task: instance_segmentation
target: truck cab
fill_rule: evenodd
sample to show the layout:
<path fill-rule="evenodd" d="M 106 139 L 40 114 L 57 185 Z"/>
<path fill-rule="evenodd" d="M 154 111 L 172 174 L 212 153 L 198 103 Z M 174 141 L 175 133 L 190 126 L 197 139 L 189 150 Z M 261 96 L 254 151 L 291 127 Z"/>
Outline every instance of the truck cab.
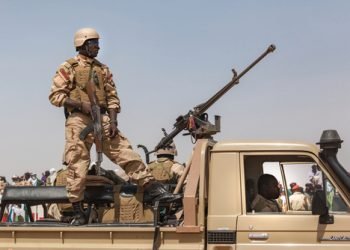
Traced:
<path fill-rule="evenodd" d="M 349 175 L 336 160 L 334 153 L 338 150 L 339 140 L 332 148 L 328 142 L 321 144 L 321 151 L 316 145 L 301 143 L 290 143 L 279 141 L 273 142 L 222 142 L 216 143 L 210 152 L 209 179 L 208 188 L 207 249 L 323 249 L 350 249 L 350 222 Z M 281 212 L 256 212 L 251 206 L 253 199 L 258 193 L 258 179 L 263 174 L 271 174 L 278 180 L 280 188 L 280 196 L 277 200 L 281 208 Z M 298 187 L 298 191 L 305 201 L 305 207 L 295 206 L 292 202 L 296 184 Z M 333 150 L 333 155 L 329 158 L 329 150 Z"/>

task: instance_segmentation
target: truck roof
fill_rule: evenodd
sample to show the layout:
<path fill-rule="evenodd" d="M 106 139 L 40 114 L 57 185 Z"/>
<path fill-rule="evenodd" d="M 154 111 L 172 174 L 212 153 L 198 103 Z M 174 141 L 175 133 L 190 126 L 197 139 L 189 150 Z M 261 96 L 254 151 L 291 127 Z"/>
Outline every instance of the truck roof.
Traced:
<path fill-rule="evenodd" d="M 304 151 L 311 152 L 317 156 L 319 152 L 319 148 L 315 144 L 311 144 L 300 142 L 275 141 L 220 141 L 214 145 L 212 151 L 216 152 L 223 151 L 221 152 L 230 151 Z"/>

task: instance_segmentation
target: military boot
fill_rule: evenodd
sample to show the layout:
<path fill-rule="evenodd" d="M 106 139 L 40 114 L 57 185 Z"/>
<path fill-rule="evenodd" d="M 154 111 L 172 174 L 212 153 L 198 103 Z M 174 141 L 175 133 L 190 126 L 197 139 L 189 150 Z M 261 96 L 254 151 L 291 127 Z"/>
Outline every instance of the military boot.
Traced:
<path fill-rule="evenodd" d="M 165 202 L 173 202 L 182 198 L 182 195 L 178 194 L 173 194 L 166 190 L 163 184 L 159 182 L 154 181 L 146 185 L 144 192 L 144 200 L 147 204 L 148 203 L 156 201 Z"/>
<path fill-rule="evenodd" d="M 81 206 L 81 202 L 76 202 L 72 203 L 74 215 L 74 217 L 71 223 L 71 225 L 78 226 L 82 225 L 87 224 L 87 220 L 86 216 L 83 211 Z"/>

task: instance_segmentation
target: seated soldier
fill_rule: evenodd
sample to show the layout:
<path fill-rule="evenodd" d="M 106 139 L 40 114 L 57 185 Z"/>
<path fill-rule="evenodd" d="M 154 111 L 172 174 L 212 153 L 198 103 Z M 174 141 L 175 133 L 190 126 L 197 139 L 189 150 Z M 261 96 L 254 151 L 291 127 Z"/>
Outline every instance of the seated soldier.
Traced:
<path fill-rule="evenodd" d="M 184 166 L 173 159 L 178 154 L 174 143 L 172 143 L 165 148 L 160 149 L 154 154 L 158 157 L 156 160 L 149 163 L 148 168 L 156 180 L 164 184 L 177 184 L 178 179 L 181 177 L 184 171 Z"/>
<path fill-rule="evenodd" d="M 279 197 L 280 193 L 279 185 L 277 179 L 272 175 L 268 174 L 264 174 L 259 177 L 258 184 L 258 193 L 252 202 L 251 206 L 253 211 L 258 212 L 281 212 L 281 209 L 279 205 L 276 200 Z"/>

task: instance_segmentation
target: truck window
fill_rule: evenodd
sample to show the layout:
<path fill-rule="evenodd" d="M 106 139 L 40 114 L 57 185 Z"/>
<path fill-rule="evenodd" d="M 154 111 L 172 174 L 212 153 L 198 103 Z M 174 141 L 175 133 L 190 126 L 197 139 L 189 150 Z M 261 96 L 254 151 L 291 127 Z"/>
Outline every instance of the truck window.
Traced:
<path fill-rule="evenodd" d="M 285 177 L 287 189 L 288 204 L 289 202 L 288 210 L 295 211 L 312 211 L 312 200 L 315 190 L 323 190 L 323 174 L 320 170 L 318 166 L 313 162 L 286 162 L 281 164 L 282 168 L 285 174 Z"/>
<path fill-rule="evenodd" d="M 299 162 L 297 163 L 281 163 L 285 176 L 286 181 L 288 189 L 289 210 L 294 211 L 312 211 L 312 202 L 315 191 L 320 190 L 324 192 L 326 199 L 328 209 L 330 213 L 335 212 L 344 212 L 349 211 L 344 201 L 334 186 L 329 179 L 327 179 L 317 164 L 313 162 L 311 163 Z"/>
<path fill-rule="evenodd" d="M 330 180 L 326 179 L 324 174 L 319 167 L 310 156 L 297 155 L 244 155 L 244 168 L 246 192 L 246 202 L 247 212 L 261 212 L 254 209 L 255 205 L 254 200 L 259 196 L 258 181 L 260 176 L 268 174 L 274 176 L 278 183 L 280 193 L 279 197 L 275 200 L 279 205 L 281 213 L 302 213 L 311 214 L 312 206 L 312 201 L 315 191 L 320 190 L 324 191 L 328 207 L 330 212 L 349 212 L 349 209 L 340 195 L 334 187 Z"/>

